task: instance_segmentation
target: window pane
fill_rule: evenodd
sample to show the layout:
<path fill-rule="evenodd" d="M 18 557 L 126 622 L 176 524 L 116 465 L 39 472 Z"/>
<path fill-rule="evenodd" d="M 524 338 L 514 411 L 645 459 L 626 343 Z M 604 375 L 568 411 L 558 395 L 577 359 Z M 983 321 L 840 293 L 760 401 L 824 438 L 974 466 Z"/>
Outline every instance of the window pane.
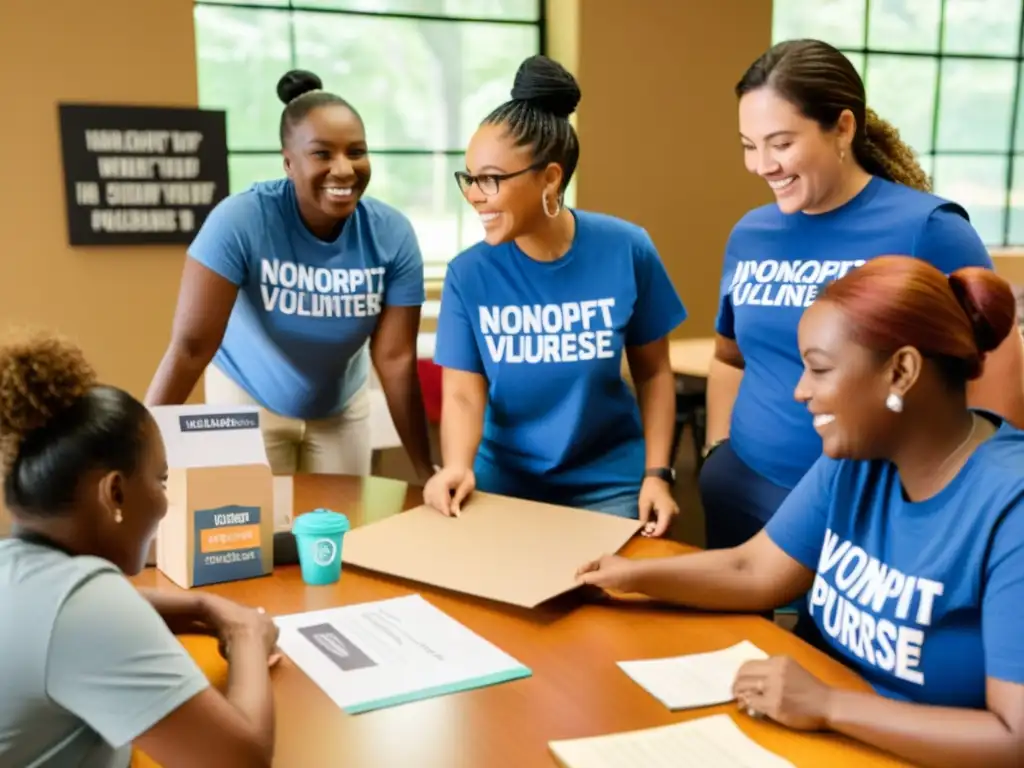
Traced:
<path fill-rule="evenodd" d="M 946 0 L 946 11 L 943 46 L 944 51 L 969 54 L 993 54 L 1016 55 L 1018 51 L 1018 34 L 1022 8 L 1020 0 Z"/>
<path fill-rule="evenodd" d="M 941 0 L 871 0 L 869 7 L 869 19 L 867 48 L 903 51 L 937 52 L 939 47 L 939 32 L 941 12 Z"/>
<path fill-rule="evenodd" d="M 289 0 L 197 0 L 196 5 L 207 5 L 211 4 L 226 5 L 255 5 L 285 8 L 289 6 Z"/>
<path fill-rule="evenodd" d="M 814 38 L 823 40 L 839 48 L 863 48 L 865 41 L 865 0 L 776 0 L 773 4 L 773 25 L 772 38 L 775 42 L 799 38 Z"/>
<path fill-rule="evenodd" d="M 196 33 L 199 99 L 201 107 L 227 109 L 227 135 L 229 149 L 272 149 L 278 145 L 278 128 L 282 106 L 275 93 L 276 84 L 281 75 L 290 68 L 288 13 L 196 5 L 194 13 Z"/>
<path fill-rule="evenodd" d="M 938 155 L 935 162 L 935 194 L 958 203 L 966 208 L 973 224 L 987 245 L 996 245 L 1002 243 L 1005 208 L 1006 178 L 1008 158 L 996 156 L 946 156 Z"/>
<path fill-rule="evenodd" d="M 1007 61 L 993 61 L 962 59 L 944 59 L 941 65 L 941 85 L 938 142 L 938 149 L 948 151 L 1006 151 L 1009 145 L 1010 121 L 1013 103 L 1016 63 Z"/>
<path fill-rule="evenodd" d="M 431 155 L 372 156 L 372 178 L 367 194 L 390 204 L 408 216 L 414 227 L 424 258 L 426 278 L 430 280 L 443 279 L 446 263 L 467 245 L 482 238 L 482 229 L 477 218 L 458 189 L 452 173 L 464 165 L 462 156 Z"/>
<path fill-rule="evenodd" d="M 920 154 L 931 151 L 931 138 L 934 115 L 935 85 L 938 69 L 938 60 L 931 58 L 880 54 L 869 54 L 867 70 L 867 102 L 880 116 L 894 125 L 900 132 L 902 139 Z"/>
<path fill-rule="evenodd" d="M 863 80 L 866 74 L 865 63 L 865 55 L 861 53 L 857 53 L 843 52 L 853 65 Z"/>
<path fill-rule="evenodd" d="M 1016 155 L 1013 160 L 1014 164 L 1013 169 L 1014 176 L 1011 200 L 1009 239 L 1007 245 L 1024 246 L 1024 155 Z"/>
<path fill-rule="evenodd" d="M 535 25 L 446 22 L 348 16 L 322 13 L 295 13 L 295 38 L 298 66 L 318 73 L 327 89 L 341 94 L 359 110 L 365 120 L 371 149 L 463 149 L 482 118 L 507 98 L 520 62 L 539 50 L 539 28 Z"/>
<path fill-rule="evenodd" d="M 1017 119 L 1015 129 L 1015 150 L 1019 152 L 1024 151 L 1024 80 L 1021 83 L 1021 96 L 1018 100 L 1017 107 Z M 1024 77 L 1024 62 L 1019 62 L 1018 77 Z"/>
<path fill-rule="evenodd" d="M 243 191 L 255 182 L 281 178 L 284 176 L 283 161 L 282 156 L 278 153 L 273 154 L 245 155 L 229 155 L 230 190 L 232 194 Z"/>
<path fill-rule="evenodd" d="M 540 17 L 540 3 L 544 0 L 295 0 L 294 5 L 302 7 L 320 7 L 332 9 L 382 13 L 399 13 L 435 16 L 455 16 L 475 18 L 494 18 L 512 20 L 538 21 Z"/>

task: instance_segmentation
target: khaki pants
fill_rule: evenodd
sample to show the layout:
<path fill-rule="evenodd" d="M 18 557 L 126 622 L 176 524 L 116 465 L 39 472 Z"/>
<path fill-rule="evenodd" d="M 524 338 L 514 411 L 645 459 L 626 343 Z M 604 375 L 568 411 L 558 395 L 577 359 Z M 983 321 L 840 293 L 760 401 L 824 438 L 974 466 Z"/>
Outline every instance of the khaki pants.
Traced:
<path fill-rule="evenodd" d="M 307 420 L 285 417 L 261 408 L 260 419 L 267 456 L 273 475 L 293 475 L 298 473 L 341 474 L 362 476 L 370 474 L 372 453 L 370 423 L 370 402 L 367 384 L 357 392 L 341 412 L 325 419 Z M 205 371 L 205 398 L 207 403 L 230 405 L 258 405 L 245 391 L 215 366 L 210 364 Z"/>

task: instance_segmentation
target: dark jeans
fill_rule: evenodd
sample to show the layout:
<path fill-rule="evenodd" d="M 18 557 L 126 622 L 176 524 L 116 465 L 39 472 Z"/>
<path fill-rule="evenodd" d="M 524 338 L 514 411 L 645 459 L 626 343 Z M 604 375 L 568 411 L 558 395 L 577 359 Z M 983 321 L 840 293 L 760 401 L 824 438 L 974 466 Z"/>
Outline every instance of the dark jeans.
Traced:
<path fill-rule="evenodd" d="M 791 489 L 780 487 L 760 475 L 740 460 L 727 440 L 717 447 L 705 461 L 699 477 L 699 488 L 706 521 L 706 549 L 730 548 L 742 544 L 758 533 L 787 497 Z"/>
<path fill-rule="evenodd" d="M 774 514 L 791 491 L 776 485 L 753 470 L 736 455 L 729 442 L 725 441 L 717 447 L 705 461 L 699 477 L 699 486 L 706 523 L 706 549 L 718 549 L 739 546 L 757 534 Z M 820 638 L 817 628 L 806 614 L 806 602 L 802 597 L 796 606 L 798 618 L 794 634 L 819 648 L 826 647 Z M 766 618 L 772 618 L 771 612 L 764 614 Z"/>

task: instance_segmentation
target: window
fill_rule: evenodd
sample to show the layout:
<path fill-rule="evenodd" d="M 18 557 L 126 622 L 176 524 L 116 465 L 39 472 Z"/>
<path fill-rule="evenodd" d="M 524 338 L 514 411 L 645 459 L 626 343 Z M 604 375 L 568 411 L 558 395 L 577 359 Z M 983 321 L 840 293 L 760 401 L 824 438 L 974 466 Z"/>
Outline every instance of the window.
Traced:
<path fill-rule="evenodd" d="M 256 181 L 283 176 L 277 133 L 282 105 L 274 93 L 279 77 L 293 67 L 318 73 L 326 89 L 338 93 L 359 110 L 366 124 L 373 171 L 368 194 L 395 206 L 412 220 L 423 251 L 427 281 L 442 280 L 448 260 L 483 234 L 452 178 L 473 130 L 489 111 L 507 99 L 517 69 L 523 59 L 542 50 L 544 0 L 246 0 L 196 0 L 195 15 L 200 105 L 227 110 L 230 180 L 233 193 Z"/>
<path fill-rule="evenodd" d="M 964 205 L 985 242 L 991 246 L 1024 246 L 1024 115 L 1021 97 L 1024 24 L 1021 0 L 814 0 L 774 0 L 773 40 L 812 37 L 828 42 L 845 52 L 865 80 L 868 105 L 899 129 L 903 138 L 917 152 L 925 170 L 932 176 L 935 193 Z"/>

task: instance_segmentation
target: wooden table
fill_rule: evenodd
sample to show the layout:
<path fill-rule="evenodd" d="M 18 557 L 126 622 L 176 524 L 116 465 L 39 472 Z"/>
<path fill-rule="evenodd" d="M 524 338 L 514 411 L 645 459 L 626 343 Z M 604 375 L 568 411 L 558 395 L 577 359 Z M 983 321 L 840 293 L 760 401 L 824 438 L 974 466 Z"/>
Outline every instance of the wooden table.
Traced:
<path fill-rule="evenodd" d="M 546 747 L 549 740 L 582 737 L 667 724 L 727 711 L 749 736 L 803 768 L 902 765 L 871 749 L 833 735 L 796 733 L 774 724 L 751 720 L 731 705 L 673 713 L 634 683 L 615 665 L 617 661 L 716 650 L 747 638 L 770 654 L 790 654 L 828 683 L 850 688 L 867 688 L 853 673 L 770 622 L 750 616 L 703 615 L 636 602 L 617 604 L 584 603 L 580 594 L 569 595 L 535 611 L 520 610 L 346 568 L 338 585 L 306 587 L 296 567 L 280 567 L 269 577 L 205 588 L 213 592 L 281 615 L 419 592 L 442 610 L 533 669 L 532 678 L 354 716 L 345 715 L 310 679 L 286 658 L 274 672 L 277 713 L 277 767 L 326 766 L 345 768 L 547 768 L 558 765 Z M 420 489 L 397 481 L 323 476 L 296 476 L 295 511 L 326 507 L 345 512 L 356 526 L 421 504 Z M 668 541 L 637 540 L 627 545 L 626 555 L 655 556 L 687 551 L 685 546 Z M 134 579 L 139 586 L 178 589 L 150 568 Z"/>

